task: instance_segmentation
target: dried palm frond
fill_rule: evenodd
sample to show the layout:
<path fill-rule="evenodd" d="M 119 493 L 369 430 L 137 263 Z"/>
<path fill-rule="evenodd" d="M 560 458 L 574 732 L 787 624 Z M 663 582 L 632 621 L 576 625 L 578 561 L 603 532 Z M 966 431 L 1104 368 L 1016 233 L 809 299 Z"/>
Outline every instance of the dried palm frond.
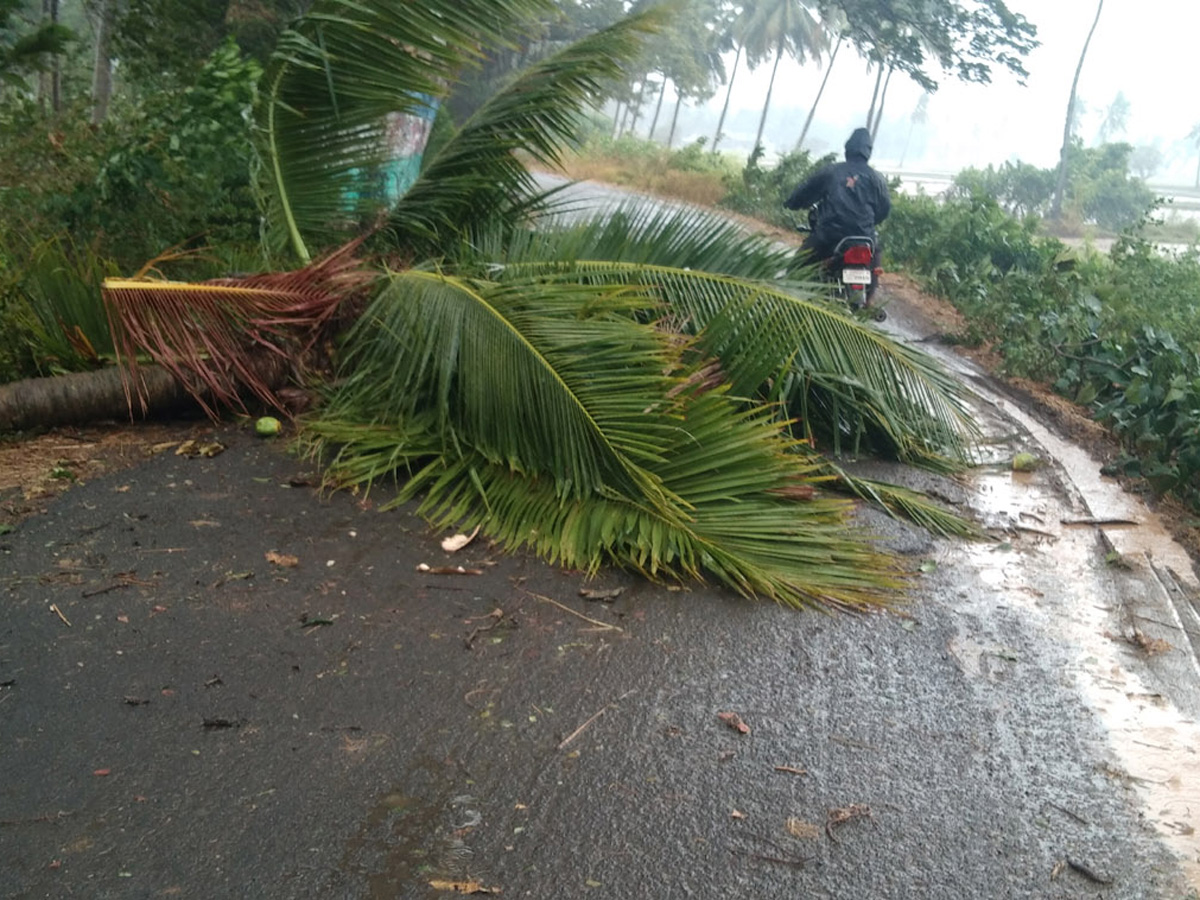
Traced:
<path fill-rule="evenodd" d="M 102 290 L 118 362 L 124 364 L 127 401 L 133 411 L 135 398 L 145 412 L 145 397 L 138 374 L 138 355 L 142 352 L 177 378 L 211 418 L 217 418 L 217 407 L 224 406 L 245 411 L 243 392 L 248 391 L 270 406 L 286 412 L 266 373 L 280 366 L 263 366 L 263 360 L 294 362 L 300 358 L 347 299 L 362 294 L 377 274 L 364 268 L 354 254 L 358 244 L 351 244 L 301 269 L 289 272 L 261 274 L 196 283 L 148 280 L 105 279 Z"/>

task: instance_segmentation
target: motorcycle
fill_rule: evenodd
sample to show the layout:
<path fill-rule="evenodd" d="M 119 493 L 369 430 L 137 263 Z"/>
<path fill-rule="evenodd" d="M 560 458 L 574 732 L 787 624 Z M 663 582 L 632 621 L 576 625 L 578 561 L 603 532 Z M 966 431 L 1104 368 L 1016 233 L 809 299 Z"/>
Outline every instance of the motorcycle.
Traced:
<path fill-rule="evenodd" d="M 823 278 L 835 286 L 835 292 L 847 305 L 853 313 L 865 312 L 876 322 L 886 321 L 887 313 L 884 307 L 872 305 L 882 268 L 874 265 L 876 245 L 872 237 L 864 235 L 852 235 L 841 238 L 829 257 L 821 261 L 820 267 Z M 812 232 L 815 220 L 813 211 L 810 215 L 808 225 L 796 225 L 797 231 L 807 234 Z M 798 254 L 798 260 L 804 251 L 802 247 Z"/>

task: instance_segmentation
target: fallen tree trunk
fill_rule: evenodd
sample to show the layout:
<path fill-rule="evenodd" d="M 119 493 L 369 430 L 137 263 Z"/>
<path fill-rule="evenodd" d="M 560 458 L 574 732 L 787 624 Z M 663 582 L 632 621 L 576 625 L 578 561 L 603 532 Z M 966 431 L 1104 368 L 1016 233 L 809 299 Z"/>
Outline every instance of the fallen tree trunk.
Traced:
<path fill-rule="evenodd" d="M 121 367 L 111 366 L 94 371 L 23 380 L 0 385 L 0 433 L 64 425 L 77 425 L 105 419 L 125 419 L 132 421 L 198 408 L 197 396 L 165 369 L 155 365 L 142 365 L 137 368 L 142 390 L 134 392 L 133 404 L 129 403 Z M 290 365 L 272 353 L 258 359 L 255 366 L 264 381 L 274 388 L 284 385 Z M 144 408 L 138 399 L 139 395 L 145 400 Z"/>

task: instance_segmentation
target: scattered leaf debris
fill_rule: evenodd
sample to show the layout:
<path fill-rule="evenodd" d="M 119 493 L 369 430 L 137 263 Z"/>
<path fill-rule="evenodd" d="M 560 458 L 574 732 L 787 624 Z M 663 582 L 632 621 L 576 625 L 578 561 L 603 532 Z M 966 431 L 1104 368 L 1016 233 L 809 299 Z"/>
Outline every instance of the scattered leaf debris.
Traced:
<path fill-rule="evenodd" d="M 820 828 L 815 824 L 807 822 L 796 817 L 789 817 L 785 823 L 785 829 L 788 834 L 798 839 L 813 840 L 819 838 L 820 832 Z"/>
<path fill-rule="evenodd" d="M 478 525 L 470 534 L 465 534 L 459 533 L 441 540 L 441 545 L 443 550 L 448 553 L 452 553 L 462 549 L 472 542 L 479 532 L 480 528 Z"/>
<path fill-rule="evenodd" d="M 750 734 L 750 728 L 736 712 L 720 712 L 716 716 L 729 727 L 743 734 Z"/>
<path fill-rule="evenodd" d="M 1074 871 L 1078 873 L 1091 882 L 1102 885 L 1110 885 L 1113 883 L 1112 879 L 1099 874 L 1082 862 L 1067 856 L 1066 861 L 1067 865 Z"/>
<path fill-rule="evenodd" d="M 1112 641 L 1119 641 L 1127 643 L 1139 649 L 1148 655 L 1152 656 L 1169 652 L 1175 649 L 1171 643 L 1163 639 L 1150 637 L 1139 628 L 1134 627 L 1129 634 L 1114 634 L 1106 629 L 1102 635 Z"/>
<path fill-rule="evenodd" d="M 626 587 L 619 587 L 611 589 L 592 589 L 584 588 L 579 591 L 579 595 L 589 600 L 607 602 L 612 602 L 625 592 Z"/>
<path fill-rule="evenodd" d="M 428 574 L 447 575 L 456 574 L 479 575 L 485 574 L 482 569 L 474 568 L 469 568 L 462 566 L 430 566 L 425 563 L 420 563 L 415 567 L 416 571 Z"/>
<path fill-rule="evenodd" d="M 839 827 L 854 819 L 863 818 L 873 820 L 873 816 L 869 806 L 862 804 L 851 804 L 845 807 L 828 809 L 825 827 L 826 833 L 832 841 L 837 842 L 834 832 L 834 827 Z"/>
<path fill-rule="evenodd" d="M 501 894 L 501 889 L 497 887 L 486 887 L 481 882 L 472 880 L 464 881 L 434 879 L 428 883 L 434 890 L 448 891 L 466 895 L 477 894 Z"/>
<path fill-rule="evenodd" d="M 227 448 L 218 441 L 204 442 L 192 439 L 180 443 L 175 451 L 175 455 L 196 458 L 200 457 L 211 458 L 223 452 Z"/>

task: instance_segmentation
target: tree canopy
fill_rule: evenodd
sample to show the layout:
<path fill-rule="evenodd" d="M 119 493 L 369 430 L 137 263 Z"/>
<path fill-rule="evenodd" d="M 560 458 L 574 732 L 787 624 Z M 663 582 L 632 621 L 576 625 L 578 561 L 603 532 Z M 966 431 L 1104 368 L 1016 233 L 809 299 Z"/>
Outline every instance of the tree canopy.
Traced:
<path fill-rule="evenodd" d="M 1036 27 L 1021 15 L 1011 11 L 1002 0 L 818 0 L 821 10 L 843 12 L 847 37 L 864 57 L 905 73 L 929 93 L 937 90 L 939 71 L 968 82 L 989 83 L 996 68 L 1006 70 L 1023 82 L 1027 74 L 1022 59 L 1037 46 Z"/>

